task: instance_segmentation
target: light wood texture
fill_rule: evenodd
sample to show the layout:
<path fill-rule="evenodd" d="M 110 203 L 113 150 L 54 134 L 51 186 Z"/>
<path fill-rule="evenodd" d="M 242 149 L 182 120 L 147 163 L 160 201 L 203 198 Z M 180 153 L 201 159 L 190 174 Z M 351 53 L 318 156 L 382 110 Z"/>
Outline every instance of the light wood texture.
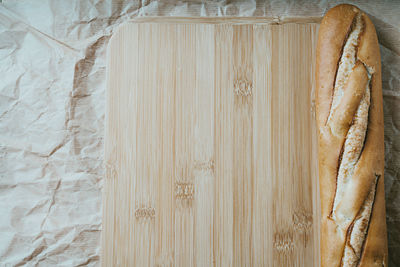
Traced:
<path fill-rule="evenodd" d="M 107 173 L 104 186 L 102 252 L 102 266 L 319 266 L 319 205 L 317 179 L 316 136 L 313 113 L 313 97 L 314 51 L 318 24 L 303 21 L 278 24 L 251 18 L 220 21 L 193 21 L 180 18 L 176 24 L 173 19 L 126 23 L 113 35 L 108 51 L 108 77 L 105 156 Z"/>

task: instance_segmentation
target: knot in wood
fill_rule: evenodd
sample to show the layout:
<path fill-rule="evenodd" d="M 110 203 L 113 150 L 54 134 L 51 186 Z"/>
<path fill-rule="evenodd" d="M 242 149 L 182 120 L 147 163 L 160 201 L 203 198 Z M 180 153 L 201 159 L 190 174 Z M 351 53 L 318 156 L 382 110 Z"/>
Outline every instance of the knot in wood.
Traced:
<path fill-rule="evenodd" d="M 308 212 L 300 210 L 293 213 L 292 220 L 295 229 L 296 229 L 302 232 L 305 232 L 310 230 L 312 225 L 312 214 Z"/>
<path fill-rule="evenodd" d="M 293 234 L 288 232 L 286 233 L 276 233 L 274 236 L 274 244 L 273 242 L 274 247 L 278 252 L 286 254 L 287 253 L 289 253 L 294 250 Z"/>
<path fill-rule="evenodd" d="M 175 197 L 179 199 L 193 199 L 194 193 L 194 186 L 192 183 L 176 182 L 175 185 Z"/>
<path fill-rule="evenodd" d="M 252 94 L 252 82 L 246 80 L 238 79 L 240 80 L 236 80 L 234 84 L 234 91 L 236 95 L 241 96 L 251 96 Z"/>
<path fill-rule="evenodd" d="M 155 216 L 155 209 L 151 207 L 142 207 L 144 208 L 140 208 L 136 209 L 135 213 L 135 217 L 138 218 L 145 218 L 149 219 L 150 218 L 154 218 Z"/>

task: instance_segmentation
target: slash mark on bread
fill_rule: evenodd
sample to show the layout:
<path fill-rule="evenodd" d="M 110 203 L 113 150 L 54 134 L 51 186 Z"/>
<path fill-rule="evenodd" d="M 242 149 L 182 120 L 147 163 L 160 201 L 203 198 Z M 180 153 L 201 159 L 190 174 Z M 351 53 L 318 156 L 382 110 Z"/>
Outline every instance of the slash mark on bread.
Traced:
<path fill-rule="evenodd" d="M 334 206 L 336 197 L 336 194 L 338 186 L 338 181 L 339 171 L 343 155 L 344 147 L 344 141 L 343 141 L 340 152 L 338 160 L 337 170 L 336 179 L 335 187 L 335 191 L 332 202 L 331 207 L 331 211 L 329 217 L 331 219 L 333 219 L 332 215 L 334 210 Z"/>
<path fill-rule="evenodd" d="M 347 42 L 351 32 L 353 31 L 354 25 L 355 25 L 357 16 L 355 16 L 350 26 L 344 39 L 342 47 L 340 52 L 340 56 L 337 63 L 336 70 L 333 82 L 333 86 L 332 95 L 330 106 L 330 110 L 332 110 L 332 106 L 334 95 L 336 84 L 337 75 L 339 70 L 339 66 L 342 59 L 345 45 Z M 329 115 L 325 122 L 325 126 L 327 124 L 329 120 Z"/>
<path fill-rule="evenodd" d="M 344 245 L 340 266 L 344 267 L 347 266 L 359 266 L 362 257 L 371 220 L 372 211 L 374 206 L 377 188 L 379 180 L 381 176 L 380 174 L 375 174 L 375 178 L 371 186 L 371 189 L 364 201 L 363 205 L 360 208 L 356 216 L 348 228 L 346 232 L 345 247 Z"/>

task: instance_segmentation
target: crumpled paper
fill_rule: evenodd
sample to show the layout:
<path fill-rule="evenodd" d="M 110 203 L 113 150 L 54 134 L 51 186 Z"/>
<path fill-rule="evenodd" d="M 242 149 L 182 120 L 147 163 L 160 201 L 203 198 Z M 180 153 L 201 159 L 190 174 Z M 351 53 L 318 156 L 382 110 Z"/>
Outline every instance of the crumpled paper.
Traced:
<path fill-rule="evenodd" d="M 0 266 L 98 266 L 100 262 L 101 200 L 102 180 L 104 176 L 103 156 L 104 136 L 106 46 L 113 32 L 122 23 L 137 16 L 267 16 L 279 19 L 294 16 L 321 16 L 330 8 L 340 3 L 336 1 L 208 1 L 69 1 L 59 0 L 55 1 L 3 0 L 0 4 L 0 227 Z M 386 157 L 385 180 L 390 266 L 400 266 L 400 141 L 400 19 L 400 6 L 396 1 L 390 2 L 363 1 L 358 3 L 349 0 L 367 12 L 376 26 L 381 47 L 385 126 L 385 149 Z"/>

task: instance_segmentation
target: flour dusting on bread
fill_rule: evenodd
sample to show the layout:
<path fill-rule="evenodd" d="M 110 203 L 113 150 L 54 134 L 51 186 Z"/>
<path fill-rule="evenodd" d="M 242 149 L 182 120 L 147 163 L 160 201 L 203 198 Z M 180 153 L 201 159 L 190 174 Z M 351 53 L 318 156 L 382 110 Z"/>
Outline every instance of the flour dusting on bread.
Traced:
<path fill-rule="evenodd" d="M 342 267 L 348 267 L 355 266 L 359 261 L 361 257 L 362 249 L 367 233 L 371 215 L 372 211 L 373 204 L 375 200 L 376 188 L 379 176 L 376 176 L 374 182 L 371 186 L 369 193 L 360 211 L 358 217 L 354 221 L 351 233 L 350 234 L 348 242 L 345 247 L 344 255 L 342 261 Z"/>
<path fill-rule="evenodd" d="M 353 122 L 349 129 L 344 145 L 341 163 L 339 169 L 337 180 L 337 190 L 333 208 L 332 218 L 342 221 L 351 220 L 351 218 L 340 218 L 341 214 L 337 214 L 335 211 L 337 206 L 340 202 L 343 195 L 352 188 L 351 177 L 352 177 L 363 147 L 368 125 L 368 114 L 370 103 L 370 86 L 368 82 L 364 95 L 360 102 L 359 106 L 354 117 Z"/>
<path fill-rule="evenodd" d="M 362 29 L 363 25 L 362 21 L 361 14 L 358 14 L 353 24 L 353 28 L 348 37 L 343 49 L 342 55 L 340 59 L 336 76 L 333 99 L 331 110 L 328 120 L 331 116 L 334 109 L 339 105 L 341 97 L 343 96 L 344 92 L 343 90 L 346 82 L 356 62 L 356 52 L 359 39 Z"/>

